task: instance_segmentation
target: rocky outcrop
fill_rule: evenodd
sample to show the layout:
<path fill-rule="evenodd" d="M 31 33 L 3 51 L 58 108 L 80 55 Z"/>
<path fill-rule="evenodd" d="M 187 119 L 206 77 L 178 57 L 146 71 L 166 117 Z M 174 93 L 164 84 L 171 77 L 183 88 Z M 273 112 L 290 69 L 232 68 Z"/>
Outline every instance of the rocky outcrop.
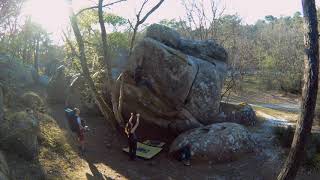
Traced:
<path fill-rule="evenodd" d="M 61 67 L 58 67 L 55 73 L 52 78 L 51 78 L 47 87 L 48 99 L 49 102 L 54 103 L 65 103 L 68 85 L 69 85 L 69 79 L 66 75 L 64 66 L 59 66 Z"/>
<path fill-rule="evenodd" d="M 191 145 L 191 151 L 193 158 L 198 159 L 203 159 L 212 161 L 217 162 L 223 162 L 235 160 L 247 153 L 253 152 L 255 149 L 255 141 L 250 135 L 246 128 L 241 125 L 234 123 L 218 123 L 203 127 L 190 130 L 180 135 L 175 139 L 170 148 L 170 153 L 173 153 L 177 151 L 181 148 L 187 145 Z"/>
<path fill-rule="evenodd" d="M 38 121 L 32 114 L 25 112 L 17 112 L 19 113 L 14 113 L 2 121 L 0 123 L 0 139 L 2 139 L 0 146 L 5 150 L 14 151 L 21 155 L 27 159 L 32 159 L 37 156 L 38 148 L 38 143 L 37 139 L 38 129 Z"/>
<path fill-rule="evenodd" d="M 123 100 L 123 111 L 124 115 L 128 114 L 132 111 L 141 113 L 142 119 L 151 123 L 167 128 L 175 129 L 173 131 L 183 131 L 215 122 L 215 118 L 219 112 L 220 99 L 220 95 L 226 73 L 227 64 L 227 54 L 225 50 L 214 41 L 194 41 L 182 39 L 177 32 L 167 27 L 155 24 L 149 27 L 143 40 L 136 45 L 129 60 L 127 68 L 125 72 Z M 118 80 L 117 85 L 119 91 L 120 84 Z"/>
<path fill-rule="evenodd" d="M 9 168 L 5 157 L 3 153 L 0 150 L 0 180 L 9 180 L 10 174 Z"/>

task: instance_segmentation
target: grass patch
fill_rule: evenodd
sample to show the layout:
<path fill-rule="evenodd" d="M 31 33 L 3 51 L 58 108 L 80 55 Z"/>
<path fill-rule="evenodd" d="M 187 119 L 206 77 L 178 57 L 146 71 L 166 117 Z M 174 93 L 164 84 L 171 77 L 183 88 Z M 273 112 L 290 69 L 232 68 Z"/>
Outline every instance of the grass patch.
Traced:
<path fill-rule="evenodd" d="M 40 129 L 39 140 L 40 146 L 39 161 L 44 170 L 45 173 L 48 179 L 77 179 L 72 177 L 73 172 L 75 172 L 80 168 L 79 163 L 81 164 L 81 160 L 76 152 L 69 143 L 67 137 L 67 133 L 60 129 L 60 128 L 53 118 L 48 115 L 44 114 L 39 114 L 40 124 Z"/>
<path fill-rule="evenodd" d="M 253 106 L 253 108 L 254 110 L 259 112 L 259 111 L 269 115 L 272 116 L 276 117 L 277 118 L 285 119 L 291 122 L 296 122 L 298 118 L 299 114 L 295 112 L 282 111 L 269 108 L 262 107 L 258 106 Z"/>

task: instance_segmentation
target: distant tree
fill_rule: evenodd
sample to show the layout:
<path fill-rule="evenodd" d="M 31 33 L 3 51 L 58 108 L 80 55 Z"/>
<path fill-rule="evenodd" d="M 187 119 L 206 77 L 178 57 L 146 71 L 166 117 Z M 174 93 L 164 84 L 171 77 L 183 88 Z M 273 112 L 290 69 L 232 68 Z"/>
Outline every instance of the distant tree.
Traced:
<path fill-rule="evenodd" d="M 316 9 L 315 0 L 302 0 L 302 4 L 304 17 L 305 21 L 305 57 L 304 61 L 305 65 L 304 76 L 304 84 L 302 96 L 302 102 L 300 117 L 297 123 L 296 129 L 290 152 L 286 161 L 278 177 L 279 180 L 291 180 L 295 178 L 300 165 L 301 161 L 305 156 L 305 147 L 310 136 L 311 130 L 313 124 L 314 112 L 316 103 L 318 86 L 319 60 L 319 41 L 318 26 Z"/>
<path fill-rule="evenodd" d="M 266 17 L 265 15 L 265 21 L 271 23 L 275 22 L 277 19 L 277 18 L 271 15 L 267 15 Z"/>

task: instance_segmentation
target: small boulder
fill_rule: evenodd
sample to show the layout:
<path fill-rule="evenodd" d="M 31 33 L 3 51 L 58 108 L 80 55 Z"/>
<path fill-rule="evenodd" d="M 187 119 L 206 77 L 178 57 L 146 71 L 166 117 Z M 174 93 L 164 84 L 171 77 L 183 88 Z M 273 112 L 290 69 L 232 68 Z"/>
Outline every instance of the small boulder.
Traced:
<path fill-rule="evenodd" d="M 38 146 L 37 135 L 39 127 L 38 122 L 34 115 L 23 111 L 23 112 L 14 113 L 7 118 L 0 122 L 0 139 L 2 139 L 0 146 L 5 150 L 14 151 L 21 155 L 27 159 L 32 159 L 37 156 L 38 150 Z"/>
<path fill-rule="evenodd" d="M 0 180 L 9 180 L 10 174 L 9 168 L 5 157 L 3 153 L 0 150 Z"/>
<path fill-rule="evenodd" d="M 222 112 L 215 121 L 216 122 L 232 122 L 248 126 L 252 126 L 256 124 L 257 118 L 254 109 L 248 104 L 244 102 L 239 104 L 223 103 L 224 102 L 220 103 L 221 111 Z M 223 117 L 222 115 L 223 113 Z"/>
<path fill-rule="evenodd" d="M 191 152 L 194 158 L 204 159 L 209 160 L 216 162 L 222 162 L 235 160 L 247 153 L 253 152 L 255 149 L 255 142 L 248 131 L 244 126 L 234 123 L 221 123 L 217 124 L 214 124 L 190 130 L 180 135 L 175 139 L 170 148 L 170 153 L 175 152 L 187 144 L 191 144 Z"/>

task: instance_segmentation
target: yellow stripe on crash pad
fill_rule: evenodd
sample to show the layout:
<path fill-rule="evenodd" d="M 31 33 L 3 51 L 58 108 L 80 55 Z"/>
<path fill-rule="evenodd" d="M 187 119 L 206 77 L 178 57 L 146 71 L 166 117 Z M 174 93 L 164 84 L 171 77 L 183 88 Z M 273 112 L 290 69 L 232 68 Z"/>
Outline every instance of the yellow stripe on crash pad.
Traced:
<path fill-rule="evenodd" d="M 151 146 L 143 144 L 143 143 L 138 142 L 137 145 L 137 149 L 136 154 L 139 158 L 140 157 L 147 159 L 150 159 L 159 153 L 162 149 L 163 148 L 155 147 Z M 129 148 L 127 147 L 122 149 L 124 150 L 123 151 L 127 152 L 127 153 L 129 152 Z"/>

